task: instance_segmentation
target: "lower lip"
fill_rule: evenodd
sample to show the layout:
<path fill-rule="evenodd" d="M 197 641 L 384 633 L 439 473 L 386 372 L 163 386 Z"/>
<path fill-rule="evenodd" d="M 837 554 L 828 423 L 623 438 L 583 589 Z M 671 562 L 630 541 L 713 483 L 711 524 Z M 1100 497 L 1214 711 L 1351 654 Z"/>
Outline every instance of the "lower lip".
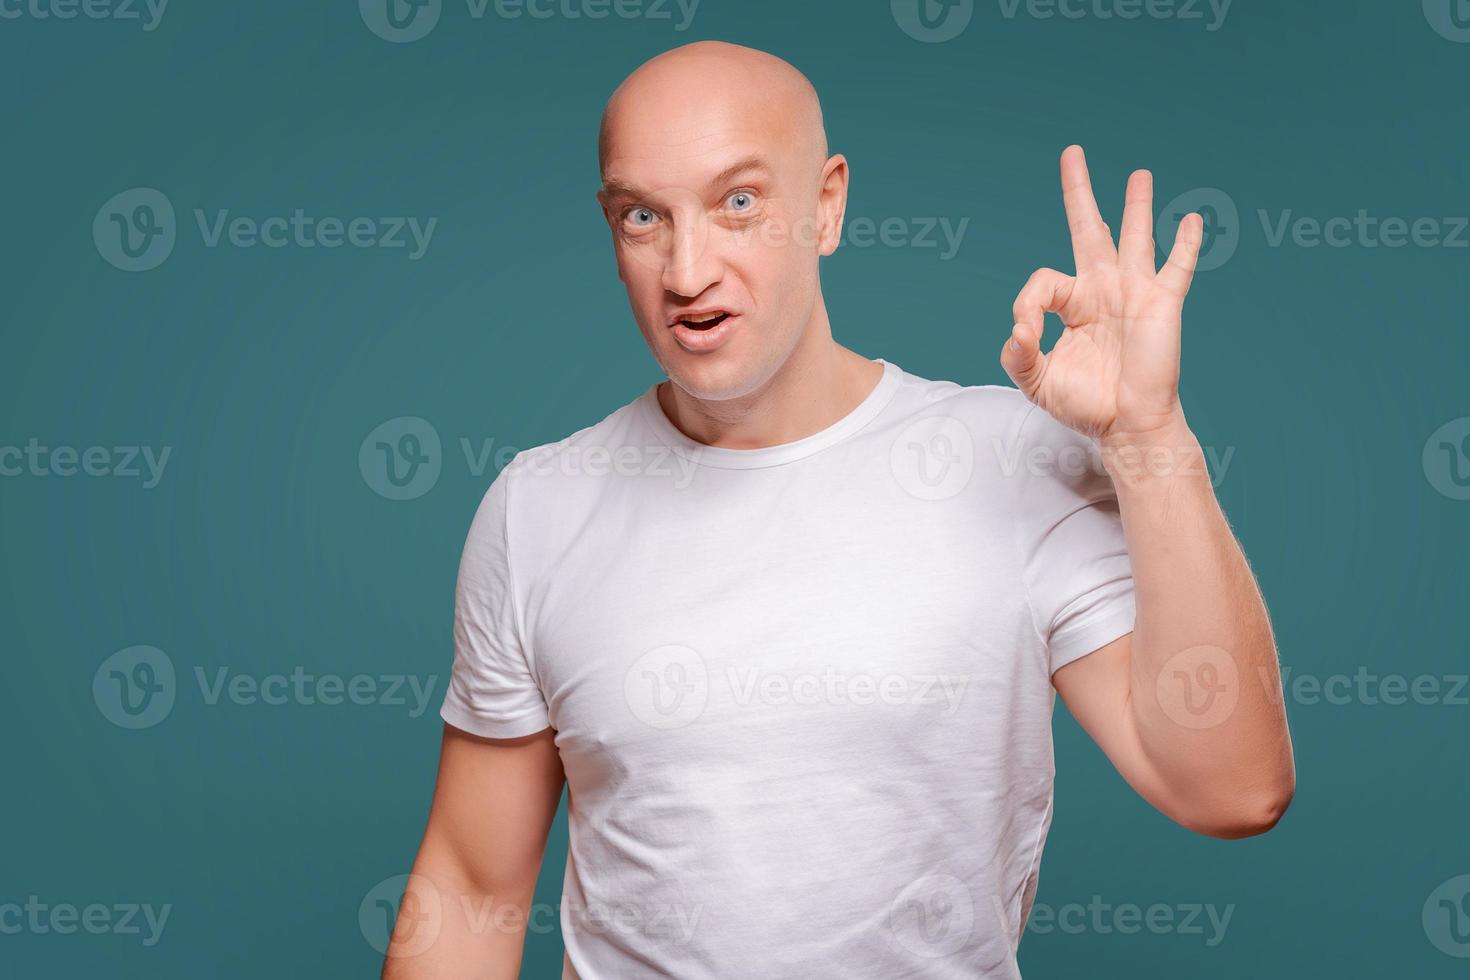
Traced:
<path fill-rule="evenodd" d="M 718 349 L 729 339 L 739 315 L 730 315 L 715 326 L 701 330 L 693 329 L 677 321 L 671 328 L 678 344 L 689 352 L 704 353 Z"/>

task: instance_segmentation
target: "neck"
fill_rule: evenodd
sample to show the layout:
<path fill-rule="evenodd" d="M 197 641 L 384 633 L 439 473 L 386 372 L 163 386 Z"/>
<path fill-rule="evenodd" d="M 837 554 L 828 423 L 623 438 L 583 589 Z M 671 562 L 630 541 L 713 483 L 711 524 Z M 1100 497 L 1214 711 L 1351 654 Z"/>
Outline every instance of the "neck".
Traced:
<path fill-rule="evenodd" d="M 705 445 L 737 449 L 757 449 L 792 442 L 821 431 L 850 413 L 869 395 L 882 377 L 883 366 L 838 344 L 832 338 L 826 313 L 820 299 L 810 324 L 790 356 L 764 384 L 748 394 L 732 399 L 716 401 L 699 400 L 668 381 L 658 386 L 658 400 L 666 416 L 682 433 Z"/>

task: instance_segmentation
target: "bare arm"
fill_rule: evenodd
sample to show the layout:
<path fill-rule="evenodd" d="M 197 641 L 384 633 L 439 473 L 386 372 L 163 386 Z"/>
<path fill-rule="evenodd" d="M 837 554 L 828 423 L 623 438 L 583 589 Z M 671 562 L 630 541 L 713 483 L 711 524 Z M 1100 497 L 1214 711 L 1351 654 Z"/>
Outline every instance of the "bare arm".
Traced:
<path fill-rule="evenodd" d="M 1295 773 L 1269 619 L 1254 579 L 1215 499 L 1198 443 L 1185 420 L 1178 393 L 1183 305 L 1190 288 L 1203 236 L 1203 221 L 1197 213 L 1184 216 L 1164 267 L 1156 269 L 1151 173 L 1137 170 L 1129 179 L 1121 228 L 1116 245 L 1098 210 L 1082 149 L 1074 145 L 1061 155 L 1061 181 L 1077 273 L 1072 277 L 1051 269 L 1038 270 L 1022 290 L 1013 309 L 1015 325 L 1001 355 L 1002 365 L 1023 393 L 1060 422 L 1097 441 L 1114 482 L 1135 582 L 1135 632 L 1056 671 L 1052 682 L 1070 709 L 1130 784 L 1164 813 L 1190 828 L 1219 837 L 1242 837 L 1269 829 L 1287 808 L 1295 788 Z M 1065 329 L 1051 351 L 1040 350 L 1046 312 L 1059 314 Z"/>
<path fill-rule="evenodd" d="M 475 978 L 514 980 L 519 971 L 527 922 L 546 841 L 565 779 L 552 728 L 521 738 L 499 740 L 482 738 L 445 725 L 436 789 L 427 826 L 409 881 L 385 963 L 383 980 L 429 980 Z"/>
<path fill-rule="evenodd" d="M 1218 505 L 1195 440 L 1185 428 L 1170 436 L 1170 473 L 1113 472 L 1135 584 L 1137 613 L 1135 632 L 1057 670 L 1052 681 L 1070 710 L 1134 789 L 1167 816 L 1197 832 L 1227 838 L 1249 836 L 1270 829 L 1289 806 L 1295 782 L 1291 744 L 1281 697 L 1276 651 L 1265 606 L 1244 557 Z"/>

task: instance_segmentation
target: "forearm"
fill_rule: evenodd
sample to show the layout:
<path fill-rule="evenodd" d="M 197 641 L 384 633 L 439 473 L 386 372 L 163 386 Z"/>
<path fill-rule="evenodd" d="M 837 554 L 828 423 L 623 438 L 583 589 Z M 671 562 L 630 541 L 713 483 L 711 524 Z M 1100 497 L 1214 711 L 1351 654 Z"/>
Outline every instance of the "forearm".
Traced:
<path fill-rule="evenodd" d="M 1199 443 L 1181 419 L 1146 438 L 1104 444 L 1104 458 L 1115 484 L 1135 583 L 1136 619 L 1130 654 L 1129 708 L 1141 750 L 1177 811 L 1189 824 L 1226 836 L 1256 832 L 1273 824 L 1289 801 L 1295 784 L 1291 748 L 1280 692 L 1277 657 L 1267 611 L 1249 566 L 1217 502 Z"/>
<path fill-rule="evenodd" d="M 532 912 L 534 882 L 493 890 L 478 886 L 448 867 L 438 866 L 422 857 L 413 870 L 399 913 L 382 975 L 385 980 L 514 980 L 519 974 L 527 925 Z"/>

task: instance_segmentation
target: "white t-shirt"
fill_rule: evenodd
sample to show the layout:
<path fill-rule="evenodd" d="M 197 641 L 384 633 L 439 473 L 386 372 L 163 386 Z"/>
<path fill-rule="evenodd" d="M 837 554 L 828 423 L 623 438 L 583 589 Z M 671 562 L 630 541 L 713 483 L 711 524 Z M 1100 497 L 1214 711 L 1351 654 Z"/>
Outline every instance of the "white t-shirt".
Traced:
<path fill-rule="evenodd" d="M 484 737 L 513 738 L 552 726 L 569 785 L 569 848 L 561 910 L 567 973 L 582 978 L 1017 978 L 1016 949 L 1033 900 L 1053 800 L 1052 672 L 1134 629 L 1133 583 L 1114 493 L 1090 440 L 1070 431 L 1011 388 L 922 380 L 885 361 L 881 381 L 863 402 L 832 426 L 796 442 L 748 451 L 704 446 L 681 434 L 661 411 L 653 387 L 600 422 L 556 443 L 520 453 L 491 484 L 470 529 L 458 578 L 454 669 L 441 714 L 449 724 Z"/>

